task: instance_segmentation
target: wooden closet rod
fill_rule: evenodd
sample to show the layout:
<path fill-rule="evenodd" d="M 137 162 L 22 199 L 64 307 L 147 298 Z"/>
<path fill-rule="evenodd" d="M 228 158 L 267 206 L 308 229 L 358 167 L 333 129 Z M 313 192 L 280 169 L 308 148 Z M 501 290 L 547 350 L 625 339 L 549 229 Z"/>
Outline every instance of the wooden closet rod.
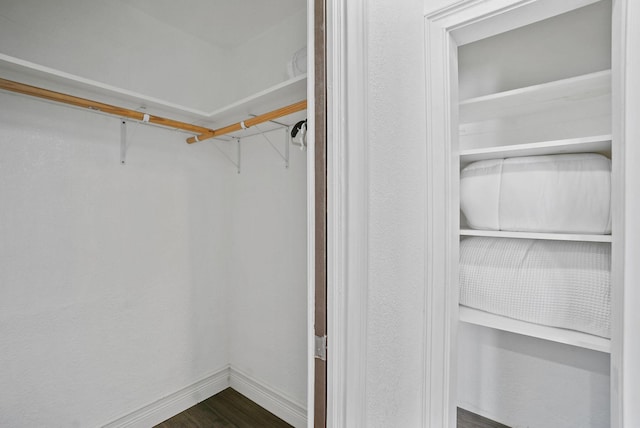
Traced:
<path fill-rule="evenodd" d="M 258 124 L 273 120 L 290 114 L 304 110 L 307 108 L 307 101 L 304 100 L 272 111 L 264 114 L 252 117 L 244 121 L 240 122 L 221 128 L 203 133 L 195 137 L 191 137 L 186 140 L 189 144 L 205 140 L 211 138 L 242 130 Z"/>
<path fill-rule="evenodd" d="M 145 113 L 90 100 L 40 88 L 0 78 L 0 89 L 6 90 L 54 101 L 98 111 L 122 117 L 143 121 L 147 121 L 151 123 L 167 127 L 179 129 L 198 134 L 211 132 L 215 132 L 214 130 L 182 122 L 155 116 L 148 115 L 148 120 L 145 120 Z"/>
<path fill-rule="evenodd" d="M 197 136 L 188 138 L 187 143 L 193 143 L 248 128 L 255 125 L 306 109 L 307 102 L 304 100 L 243 121 L 216 130 L 157 116 L 149 115 L 145 113 L 69 95 L 21 83 L 0 78 L 0 89 L 85 108 L 114 115 L 151 123 L 170 128 L 178 129 L 197 134 Z"/>

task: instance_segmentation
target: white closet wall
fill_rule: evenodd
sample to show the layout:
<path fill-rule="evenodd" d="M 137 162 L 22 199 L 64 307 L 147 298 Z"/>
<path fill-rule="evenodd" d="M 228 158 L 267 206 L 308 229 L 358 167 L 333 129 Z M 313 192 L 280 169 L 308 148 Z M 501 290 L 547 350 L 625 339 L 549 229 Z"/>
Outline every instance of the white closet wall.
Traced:
<path fill-rule="evenodd" d="M 242 140 L 242 173 L 232 178 L 229 208 L 233 214 L 230 223 L 230 271 L 229 308 L 230 360 L 232 367 L 264 383 L 302 408 L 306 407 L 306 380 L 307 362 L 305 358 L 307 330 L 306 315 L 307 288 L 306 245 L 306 152 L 291 146 L 289 169 L 285 168 L 284 162 L 273 148 L 260 135 Z M 277 148 L 284 154 L 284 131 L 278 130 L 267 134 Z"/>
<path fill-rule="evenodd" d="M 502 422 L 510 426 L 553 427 L 608 427 L 610 414 L 609 407 L 609 355 L 601 352 L 581 350 L 572 346 L 554 343 L 543 340 L 469 324 L 461 323 L 459 328 L 458 395 L 458 406 Z"/>
<path fill-rule="evenodd" d="M 221 242 L 229 242 L 230 212 L 220 209 L 221 201 L 228 201 L 232 175 L 212 145 L 188 146 L 182 142 L 182 135 L 156 128 L 131 125 L 127 165 L 120 165 L 119 122 L 114 119 L 3 92 L 0 96 L 0 198 L 3 208 L 0 213 L 0 338 L 0 425 L 5 426 L 74 426 L 100 426 L 198 381 L 225 367 L 229 360 L 227 341 L 228 254 Z"/>
<path fill-rule="evenodd" d="M 286 66 L 294 54 L 306 45 L 307 19 L 305 7 L 285 17 L 276 25 L 254 38 L 234 48 L 231 53 L 229 67 L 236 85 L 235 92 L 236 99 L 240 99 L 289 79 Z"/>
<path fill-rule="evenodd" d="M 63 0 L 59 2 L 42 2 L 35 0 L 4 0 L 0 9 L 0 52 L 15 57 L 120 88 L 155 97 L 177 104 L 207 111 L 234 101 L 232 87 L 224 83 L 229 81 L 230 71 L 220 64 L 227 64 L 228 53 L 194 36 L 167 25 L 121 2 L 84 2 L 80 0 Z M 212 100 L 219 104 L 212 106 Z"/>

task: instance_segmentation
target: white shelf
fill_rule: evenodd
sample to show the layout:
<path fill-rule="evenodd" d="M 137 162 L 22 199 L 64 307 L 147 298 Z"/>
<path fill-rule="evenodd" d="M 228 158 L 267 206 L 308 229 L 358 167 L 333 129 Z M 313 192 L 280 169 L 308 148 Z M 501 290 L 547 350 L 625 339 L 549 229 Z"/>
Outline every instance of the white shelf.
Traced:
<path fill-rule="evenodd" d="M 514 319 L 463 306 L 459 306 L 459 317 L 460 321 L 468 323 L 528 336 L 597 351 L 607 353 L 611 353 L 611 343 L 609 339 L 576 331 L 540 325 Z"/>
<path fill-rule="evenodd" d="M 461 229 L 459 233 L 462 236 L 470 236 L 491 237 L 506 238 L 529 239 L 550 240 L 573 241 L 598 242 L 612 242 L 611 235 L 579 234 L 553 233 L 523 232 L 499 231 L 468 229 Z"/>
<path fill-rule="evenodd" d="M 537 111 L 548 109 L 551 104 L 558 108 L 565 104 L 568 106 L 583 99 L 605 96 L 611 94 L 611 70 L 606 70 L 593 73 L 503 92 L 464 100 L 459 103 L 460 122 L 465 123 L 486 120 L 498 117 L 506 117 L 531 113 Z"/>
<path fill-rule="evenodd" d="M 0 53 L 0 77 L 6 79 L 101 102 L 135 110 L 144 107 L 144 111 L 150 114 L 169 118 L 208 127 L 219 127 L 244 120 L 253 114 L 258 115 L 306 99 L 306 75 L 302 75 L 266 89 L 258 93 L 220 109 L 209 111 L 176 104 L 171 102 L 82 77 L 6 55 Z M 298 120 L 289 119 L 286 123 L 294 123 Z"/>
<path fill-rule="evenodd" d="M 570 153 L 591 153 L 589 152 L 610 154 L 611 150 L 611 135 L 599 135 L 586 137 L 547 141 L 516 145 L 500 146 L 463 150 L 460 151 L 460 161 L 466 163 L 480 160 L 506 158 L 521 156 L 531 156 Z"/>
<path fill-rule="evenodd" d="M 223 108 L 214 111 L 208 114 L 209 118 L 216 121 L 220 125 L 224 125 L 237 122 L 245 119 L 253 115 L 259 115 L 284 106 L 306 99 L 307 78 L 305 74 L 291 79 L 250 96 Z M 302 112 L 302 118 L 306 116 L 306 112 Z"/>
<path fill-rule="evenodd" d="M 461 101 L 459 106 L 460 120 L 460 165 L 480 160 L 569 153 L 601 153 L 610 156 L 611 150 L 610 119 L 605 111 L 609 109 L 611 88 L 611 71 L 604 71 Z M 574 346 L 609 353 L 611 347 L 609 339 L 571 330 L 540 325 L 510 318 L 466 307 L 459 306 L 459 320 L 464 322 Z M 461 228 L 459 237 L 472 236 L 505 238 L 612 243 L 611 235 L 493 231 Z"/>

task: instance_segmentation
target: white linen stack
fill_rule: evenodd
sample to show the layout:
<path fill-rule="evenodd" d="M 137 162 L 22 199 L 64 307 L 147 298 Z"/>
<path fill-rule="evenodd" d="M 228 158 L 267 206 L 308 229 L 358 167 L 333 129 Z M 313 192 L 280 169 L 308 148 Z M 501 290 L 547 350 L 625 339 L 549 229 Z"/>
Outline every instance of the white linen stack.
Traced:
<path fill-rule="evenodd" d="M 460 303 L 466 306 L 509 317 L 539 324 L 581 331 L 599 336 L 610 337 L 610 246 L 606 243 L 475 237 L 467 237 L 460 244 Z"/>
<path fill-rule="evenodd" d="M 494 159 L 475 162 L 462 169 L 460 183 L 461 208 L 470 226 L 475 229 L 515 231 L 606 234 L 611 233 L 610 209 L 611 161 L 602 155 L 591 153 L 585 153 Z"/>
<path fill-rule="evenodd" d="M 610 338 L 610 276 L 611 248 L 609 243 L 563 240 L 519 239 L 496 237 L 463 237 L 460 243 L 460 304 L 500 315 L 535 323 L 580 331 Z M 472 229 L 575 234 L 607 234 L 611 232 L 611 161 L 600 154 L 584 153 L 525 157 L 480 161 L 470 164 L 461 171 L 460 202 L 462 213 Z"/>

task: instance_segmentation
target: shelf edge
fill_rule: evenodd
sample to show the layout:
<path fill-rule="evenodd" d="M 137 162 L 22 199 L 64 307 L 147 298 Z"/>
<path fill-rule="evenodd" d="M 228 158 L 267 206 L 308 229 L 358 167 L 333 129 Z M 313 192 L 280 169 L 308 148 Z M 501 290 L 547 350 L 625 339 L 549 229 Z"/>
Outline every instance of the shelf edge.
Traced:
<path fill-rule="evenodd" d="M 41 73 L 46 76 L 51 76 L 55 79 L 59 79 L 67 84 L 80 84 L 88 89 L 102 91 L 113 94 L 112 96 L 122 96 L 137 100 L 142 100 L 157 105 L 161 107 L 179 111 L 192 115 L 206 117 L 207 113 L 200 110 L 191 108 L 139 93 L 90 79 L 49 67 L 0 53 L 0 62 L 4 62 L 12 66 L 21 67 L 31 72 Z"/>
<path fill-rule="evenodd" d="M 573 241 L 596 242 L 611 243 L 612 239 L 611 235 L 579 234 L 555 233 L 531 232 L 494 231 L 487 230 L 465 229 L 460 229 L 459 234 L 462 236 L 471 236 L 490 237 L 503 238 L 526 239 L 551 240 L 566 241 Z"/>
<path fill-rule="evenodd" d="M 586 74 L 539 84 L 527 86 L 510 90 L 490 94 L 458 101 L 460 106 L 464 106 L 493 101 L 503 98 L 515 97 L 529 93 L 539 92 L 547 89 L 551 89 L 572 84 L 581 83 L 585 81 L 603 79 L 611 76 L 611 70 L 609 69 Z"/>
<path fill-rule="evenodd" d="M 495 329 L 554 342 L 578 347 L 605 353 L 611 353 L 611 341 L 608 339 L 576 331 L 559 328 L 540 325 L 493 314 L 476 309 L 459 305 L 459 321 L 467 323 Z"/>
<path fill-rule="evenodd" d="M 500 153 L 515 152 L 533 150 L 541 150 L 566 147 L 567 148 L 599 143 L 611 143 L 612 139 L 612 134 L 605 134 L 596 136 L 584 137 L 579 137 L 566 139 L 543 141 L 537 142 L 503 146 L 495 146 L 484 148 L 461 150 L 459 154 L 461 159 L 466 157 L 488 155 L 499 155 Z"/>

